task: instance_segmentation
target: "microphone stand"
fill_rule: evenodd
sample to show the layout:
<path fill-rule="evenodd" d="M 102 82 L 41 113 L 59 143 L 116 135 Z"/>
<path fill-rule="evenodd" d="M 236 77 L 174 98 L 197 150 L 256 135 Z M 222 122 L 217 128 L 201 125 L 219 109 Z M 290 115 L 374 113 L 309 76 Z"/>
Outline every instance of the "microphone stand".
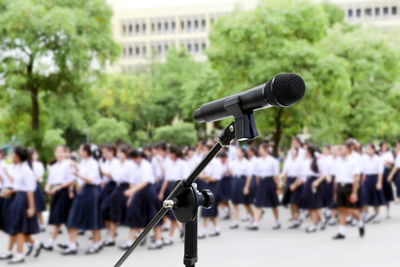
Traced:
<path fill-rule="evenodd" d="M 184 258 L 183 262 L 186 267 L 194 267 L 198 260 L 197 252 L 198 230 L 198 225 L 197 218 L 199 207 L 210 208 L 214 205 L 214 197 L 210 190 L 197 191 L 197 187 L 194 183 L 198 176 L 223 147 L 227 147 L 235 139 L 241 140 L 255 138 L 258 134 L 255 126 L 253 112 L 244 113 L 240 109 L 238 102 L 233 101 L 230 108 L 236 110 L 235 119 L 217 138 L 217 143 L 211 149 L 205 157 L 185 180 L 178 181 L 173 190 L 163 203 L 163 206 L 135 241 L 114 266 L 115 267 L 120 267 L 130 255 L 139 245 L 169 210 L 173 210 L 177 220 L 185 225 L 184 246 Z"/>

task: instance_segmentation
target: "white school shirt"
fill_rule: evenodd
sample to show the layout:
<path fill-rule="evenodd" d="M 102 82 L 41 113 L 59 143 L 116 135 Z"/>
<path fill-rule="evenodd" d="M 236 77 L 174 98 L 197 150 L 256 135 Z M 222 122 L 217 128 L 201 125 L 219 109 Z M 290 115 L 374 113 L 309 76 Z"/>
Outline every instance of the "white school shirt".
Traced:
<path fill-rule="evenodd" d="M 251 175 L 250 170 L 250 165 L 248 160 L 244 158 L 242 159 L 233 160 L 231 165 L 232 167 L 232 172 L 235 177 L 239 178 L 244 175 L 246 177 Z"/>
<path fill-rule="evenodd" d="M 107 181 L 109 181 L 116 180 L 119 166 L 119 162 L 117 158 L 114 157 L 110 160 L 105 160 L 100 162 L 100 167 L 102 172 L 109 174 L 113 177 L 112 178 L 106 177 L 104 176 L 103 178 Z"/>
<path fill-rule="evenodd" d="M 48 167 L 49 173 L 47 180 L 47 185 L 62 185 L 70 182 L 73 181 L 71 174 L 70 176 L 71 169 L 69 164 L 70 163 L 64 160 L 62 161 L 58 161 Z"/>
<path fill-rule="evenodd" d="M 336 159 L 335 168 L 335 173 L 334 171 L 336 182 L 341 183 L 352 184 L 354 181 L 354 176 L 360 173 L 360 171 L 358 167 L 359 166 L 355 158 L 350 156 L 348 156 L 344 158 L 340 156 Z"/>
<path fill-rule="evenodd" d="M 78 165 L 78 173 L 82 176 L 86 178 L 88 178 L 92 180 L 91 184 L 99 185 L 101 182 L 100 172 L 98 163 L 94 158 L 90 157 L 86 159 L 82 159 Z M 78 182 L 79 180 L 83 181 L 82 179 L 78 178 Z"/>
<path fill-rule="evenodd" d="M 359 175 L 362 171 L 362 164 L 363 166 L 362 159 L 362 155 L 356 152 L 352 152 L 350 155 L 354 160 L 357 166 L 357 170 L 359 171 Z"/>
<path fill-rule="evenodd" d="M 118 184 L 125 183 L 136 184 L 140 182 L 139 169 L 137 165 L 132 161 L 134 160 L 127 159 L 126 160 L 117 162 L 117 168 L 118 170 L 116 174 L 116 178 L 114 179 Z"/>
<path fill-rule="evenodd" d="M 163 171 L 162 171 L 164 167 L 164 159 L 160 156 L 156 155 L 151 158 L 151 164 L 152 170 L 156 180 L 161 180 L 163 177 Z"/>
<path fill-rule="evenodd" d="M 320 176 L 320 172 L 315 172 L 311 169 L 311 165 L 313 160 L 314 159 L 304 158 L 301 163 L 300 172 L 300 176 L 303 181 L 307 180 L 307 178 L 311 176 L 315 176 L 319 177 Z M 320 164 L 318 159 L 317 158 L 317 164 L 319 168 L 320 166 Z"/>
<path fill-rule="evenodd" d="M 333 161 L 333 157 L 330 155 L 324 156 L 326 155 L 322 155 L 319 157 L 319 161 L 320 165 L 319 164 L 320 169 L 320 173 L 324 175 L 328 175 L 332 173 L 332 171 L 333 165 L 332 167 Z"/>
<path fill-rule="evenodd" d="M 44 174 L 44 167 L 42 163 L 43 162 L 37 161 L 33 162 L 32 165 L 33 171 L 36 177 L 39 177 L 39 182 L 42 182 Z"/>
<path fill-rule="evenodd" d="M 165 168 L 165 180 L 170 181 L 175 181 L 187 178 L 189 174 L 189 169 L 187 164 L 184 160 L 180 159 L 177 159 L 174 161 L 170 159 L 167 159 L 164 166 Z"/>
<path fill-rule="evenodd" d="M 222 164 L 219 159 L 213 159 L 207 166 L 202 173 L 201 176 L 206 176 L 214 178 L 212 179 L 220 180 L 223 176 L 224 170 Z"/>
<path fill-rule="evenodd" d="M 373 155 L 372 157 L 368 155 L 364 155 L 366 156 L 363 156 L 363 163 L 362 168 L 363 166 L 362 173 L 364 173 L 366 175 L 374 175 L 383 174 L 384 170 L 384 163 L 382 158 L 376 155 Z"/>
<path fill-rule="evenodd" d="M 191 158 L 187 160 L 187 163 L 188 167 L 190 170 L 194 170 L 197 166 L 202 160 L 204 157 L 204 155 L 199 153 L 194 153 Z"/>
<path fill-rule="evenodd" d="M 252 157 L 252 158 L 248 160 L 249 162 L 249 175 L 252 176 L 257 176 L 258 174 L 258 169 L 259 169 L 258 165 L 260 164 L 259 161 L 260 163 L 260 158 L 255 156 Z"/>
<path fill-rule="evenodd" d="M 26 162 L 19 164 L 15 164 L 12 169 L 12 176 L 14 181 L 13 185 L 13 189 L 17 191 L 30 192 L 32 192 L 36 190 L 36 188 L 37 184 L 35 174 L 27 162 Z"/>
<path fill-rule="evenodd" d="M 394 162 L 394 157 L 392 152 L 391 151 L 388 151 L 383 153 L 382 152 L 381 156 L 383 160 L 386 167 L 390 167 Z"/>
<path fill-rule="evenodd" d="M 232 164 L 229 160 L 225 163 L 223 163 L 220 159 L 220 164 L 222 172 L 222 177 L 227 176 L 232 176 Z"/>
<path fill-rule="evenodd" d="M 11 164 L 9 165 L 4 162 L 3 161 L 3 166 L 1 167 L 3 182 L 3 188 L 13 188 L 13 183 L 9 178 L 4 171 L 4 167 L 5 168 L 10 176 L 13 177 L 13 174 L 14 164 Z"/>
<path fill-rule="evenodd" d="M 289 156 L 285 161 L 284 163 L 283 172 L 285 174 L 289 177 L 296 177 L 300 176 L 300 170 L 302 161 L 300 157 L 298 155 L 294 160 L 292 156 Z"/>
<path fill-rule="evenodd" d="M 396 155 L 394 165 L 395 167 L 400 168 L 400 153 L 399 151 Z"/>
<path fill-rule="evenodd" d="M 152 184 L 156 183 L 155 182 L 155 179 L 151 165 L 147 160 L 143 159 L 142 159 L 140 163 L 135 165 L 138 167 L 139 177 L 140 182 L 146 182 Z"/>
<path fill-rule="evenodd" d="M 258 176 L 262 178 L 269 177 L 274 177 L 278 175 L 279 175 L 279 162 L 273 157 L 269 155 L 266 157 L 262 157 L 258 159 L 257 166 L 257 172 L 256 170 L 257 176 Z"/>
<path fill-rule="evenodd" d="M 4 185 L 4 181 L 6 178 L 6 176 L 3 170 L 4 166 L 5 168 L 4 160 L 0 160 L 0 191 L 2 188 L 6 188 L 2 185 Z"/>

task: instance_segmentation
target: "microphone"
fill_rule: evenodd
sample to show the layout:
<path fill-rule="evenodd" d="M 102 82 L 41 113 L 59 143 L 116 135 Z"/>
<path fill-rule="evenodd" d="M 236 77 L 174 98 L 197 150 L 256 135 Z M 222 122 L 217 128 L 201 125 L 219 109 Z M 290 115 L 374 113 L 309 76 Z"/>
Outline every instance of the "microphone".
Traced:
<path fill-rule="evenodd" d="M 285 73 L 277 75 L 267 82 L 245 91 L 204 104 L 194 112 L 194 117 L 197 122 L 210 122 L 220 120 L 232 116 L 237 116 L 238 112 L 244 114 L 250 114 L 255 110 L 272 107 L 288 107 L 302 99 L 305 93 L 305 84 L 303 79 L 299 75 L 290 73 Z M 235 108 L 232 108 L 233 105 L 239 106 Z"/>

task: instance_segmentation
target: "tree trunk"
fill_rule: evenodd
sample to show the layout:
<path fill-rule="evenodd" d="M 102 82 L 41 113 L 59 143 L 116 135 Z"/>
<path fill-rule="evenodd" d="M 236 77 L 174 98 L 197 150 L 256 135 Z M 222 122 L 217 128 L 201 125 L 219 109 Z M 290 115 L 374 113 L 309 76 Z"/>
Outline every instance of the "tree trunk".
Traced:
<path fill-rule="evenodd" d="M 283 112 L 283 108 L 278 108 L 274 115 L 275 129 L 274 133 L 273 134 L 273 143 L 274 141 L 273 150 L 273 155 L 276 157 L 278 157 L 279 152 L 279 148 L 282 135 L 283 131 L 282 118 Z"/>
<path fill-rule="evenodd" d="M 32 104 L 31 110 L 32 124 L 31 122 L 32 129 L 34 132 L 38 132 L 40 128 L 40 118 L 39 120 L 40 112 L 38 94 L 38 89 L 36 88 L 32 88 L 31 91 L 31 106 Z"/>

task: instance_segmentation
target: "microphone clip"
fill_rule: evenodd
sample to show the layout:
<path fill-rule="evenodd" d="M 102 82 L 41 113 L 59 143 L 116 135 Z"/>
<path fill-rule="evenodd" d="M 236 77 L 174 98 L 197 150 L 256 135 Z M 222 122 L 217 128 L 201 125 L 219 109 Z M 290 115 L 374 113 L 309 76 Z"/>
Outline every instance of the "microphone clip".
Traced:
<path fill-rule="evenodd" d="M 235 119 L 235 139 L 239 141 L 247 140 L 256 138 L 259 135 L 256 126 L 254 118 L 253 111 L 243 111 L 240 105 L 240 101 L 239 97 L 235 96 L 235 97 L 230 98 L 225 101 L 224 106 L 225 110 L 231 114 Z"/>

